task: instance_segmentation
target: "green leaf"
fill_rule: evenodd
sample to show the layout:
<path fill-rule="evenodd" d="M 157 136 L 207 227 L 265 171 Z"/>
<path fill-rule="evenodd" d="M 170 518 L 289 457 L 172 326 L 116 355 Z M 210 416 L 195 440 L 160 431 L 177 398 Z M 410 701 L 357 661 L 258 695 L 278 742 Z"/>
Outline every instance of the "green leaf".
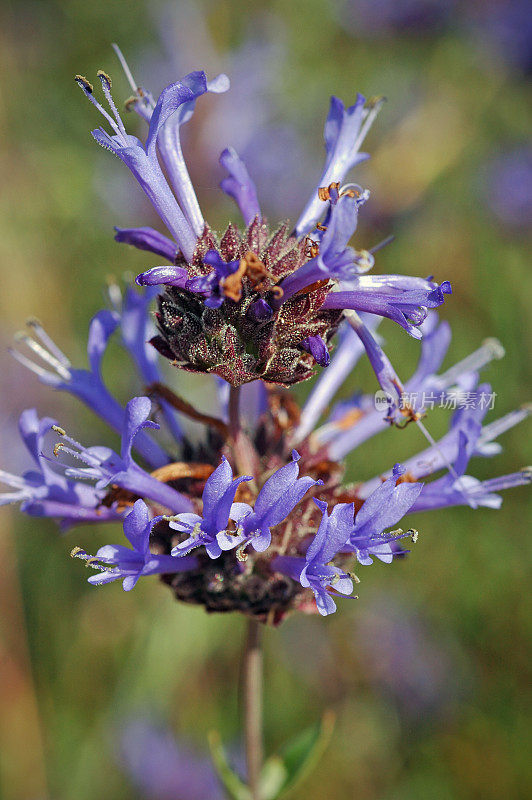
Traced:
<path fill-rule="evenodd" d="M 287 771 L 282 760 L 279 756 L 275 755 L 267 759 L 263 766 L 261 772 L 259 785 L 261 800 L 273 800 L 280 795 L 279 793 L 287 778 Z"/>
<path fill-rule="evenodd" d="M 272 757 L 265 762 L 261 775 L 261 786 L 262 800 L 276 800 L 293 789 L 302 782 L 317 764 L 329 743 L 334 725 L 334 716 L 333 712 L 327 712 L 323 717 L 320 723 L 309 728 L 299 734 L 283 748 L 280 755 Z"/>
<path fill-rule="evenodd" d="M 249 789 L 232 769 L 229 764 L 218 733 L 213 730 L 208 737 L 212 760 L 217 773 L 230 800 L 253 800 Z"/>

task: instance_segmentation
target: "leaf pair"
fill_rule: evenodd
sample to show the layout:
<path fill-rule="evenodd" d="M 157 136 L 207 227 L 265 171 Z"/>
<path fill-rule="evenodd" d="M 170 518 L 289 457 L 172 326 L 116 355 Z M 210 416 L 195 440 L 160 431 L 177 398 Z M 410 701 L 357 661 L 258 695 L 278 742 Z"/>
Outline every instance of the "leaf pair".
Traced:
<path fill-rule="evenodd" d="M 304 730 L 287 743 L 278 755 L 273 755 L 264 763 L 260 778 L 260 800 L 277 800 L 283 797 L 303 781 L 316 765 L 324 752 L 330 740 L 334 724 L 334 714 L 327 711 L 319 723 Z M 250 789 L 234 771 L 227 761 L 226 755 L 218 733 L 213 731 L 209 737 L 211 754 L 216 771 L 230 800 L 253 800 Z"/>

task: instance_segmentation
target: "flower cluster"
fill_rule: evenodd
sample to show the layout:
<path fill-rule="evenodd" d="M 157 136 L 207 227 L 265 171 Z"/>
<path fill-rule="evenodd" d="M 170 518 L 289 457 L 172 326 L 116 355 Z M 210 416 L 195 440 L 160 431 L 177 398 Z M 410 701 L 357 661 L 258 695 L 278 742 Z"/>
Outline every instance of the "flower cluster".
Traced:
<path fill-rule="evenodd" d="M 418 531 L 396 527 L 406 514 L 453 505 L 499 506 L 499 490 L 531 481 L 529 469 L 483 482 L 465 473 L 471 457 L 495 454 L 497 436 L 529 414 L 525 407 L 484 426 L 485 404 L 474 402 L 456 411 L 447 434 L 435 443 L 421 421 L 427 408 L 403 402 L 405 397 L 466 391 L 473 397 L 490 392 L 490 386 L 478 384 L 480 369 L 503 353 L 500 343 L 490 341 L 443 373 L 439 372 L 450 340 L 450 330 L 434 311 L 451 291 L 450 282 L 406 276 L 370 274 L 378 247 L 356 249 L 351 243 L 368 192 L 354 183 L 343 183 L 349 171 L 368 156 L 359 150 L 381 106 L 359 95 L 349 108 L 333 96 L 325 125 L 326 160 L 321 176 L 296 224 L 271 228 L 261 211 L 258 195 L 247 167 L 231 147 L 219 159 L 227 174 L 220 187 L 236 202 L 244 223 L 217 235 L 204 220 L 181 150 L 180 133 L 201 94 L 226 92 L 230 83 L 224 74 L 209 82 L 203 72 L 194 72 L 165 88 L 157 100 L 136 84 L 119 51 L 134 93 L 126 105 L 137 112 L 148 127 L 145 142 L 128 133 L 112 96 L 110 78 L 100 70 L 98 77 L 108 109 L 99 103 L 87 78 L 76 76 L 79 86 L 110 128 L 95 128 L 92 136 L 127 166 L 165 225 L 166 235 L 150 227 L 116 229 L 116 240 L 159 255 L 167 263 L 145 270 L 126 291 L 110 286 L 110 309 L 98 312 L 89 326 L 88 369 L 75 368 L 37 321 L 30 321 L 28 333 L 20 334 L 14 356 L 48 386 L 73 394 L 121 435 L 120 454 L 105 446 L 83 446 L 50 418 L 40 419 L 33 408 L 22 413 L 19 431 L 35 465 L 20 477 L 0 471 L 0 480 L 12 490 L 0 495 L 0 503 L 19 501 L 25 514 L 57 518 L 64 529 L 81 522 L 120 521 L 131 547 L 108 544 L 92 556 L 78 547 L 71 552 L 96 571 L 88 580 L 96 585 L 121 579 L 127 591 L 144 575 L 159 574 L 181 601 L 202 604 L 208 611 L 238 611 L 276 625 L 294 608 L 326 615 L 337 609 L 333 597 L 354 595 L 354 564 L 391 563 L 406 536 L 415 541 Z M 344 456 L 392 424 L 403 427 L 411 421 L 421 427 L 429 440 L 429 449 L 364 483 L 343 484 Z M 147 391 L 122 406 L 104 384 L 100 365 L 112 335 L 118 334 Z M 182 371 L 211 374 L 220 407 L 216 416 L 197 409 L 166 384 L 158 354 Z M 416 374 L 403 385 L 383 349 L 375 327 L 387 317 L 422 344 Z M 365 353 L 388 400 L 386 409 L 375 408 L 372 395 L 359 395 L 331 406 L 335 395 Z M 324 368 L 302 408 L 285 388 L 311 377 L 319 366 Z M 205 425 L 205 436 L 194 445 L 184 434 L 187 417 Z M 153 413 L 171 436 L 171 448 L 160 443 Z M 50 453 L 46 435 L 58 437 Z M 156 300 L 157 310 L 152 320 L 151 301 Z"/>

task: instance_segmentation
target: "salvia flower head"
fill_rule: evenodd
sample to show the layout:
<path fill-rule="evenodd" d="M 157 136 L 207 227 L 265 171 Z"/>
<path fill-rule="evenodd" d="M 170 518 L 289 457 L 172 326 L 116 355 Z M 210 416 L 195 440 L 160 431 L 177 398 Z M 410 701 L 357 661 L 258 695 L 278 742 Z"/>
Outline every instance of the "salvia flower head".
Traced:
<path fill-rule="evenodd" d="M 127 544 L 105 545 L 92 556 L 78 547 L 72 553 L 97 572 L 88 579 L 92 585 L 121 580 L 128 591 L 144 576 L 158 574 L 180 601 L 201 605 L 209 612 L 237 611 L 275 625 L 293 610 L 330 615 L 336 608 L 335 597 L 353 597 L 354 565 L 389 564 L 401 551 L 401 541 L 418 533 L 401 521 L 406 514 L 452 505 L 498 507 L 498 490 L 530 482 L 530 469 L 482 482 L 466 472 L 470 458 L 498 453 L 497 437 L 529 414 L 526 407 L 483 425 L 490 386 L 478 383 L 478 371 L 504 351 L 493 339 L 443 373 L 439 371 L 451 337 L 447 323 L 439 323 L 435 311 L 452 291 L 448 280 L 376 273 L 376 253 L 390 238 L 370 248 L 352 243 L 369 193 L 347 176 L 368 155 L 360 150 L 383 102 L 358 94 L 350 107 L 333 97 L 325 125 L 326 161 L 296 223 L 269 224 L 262 213 L 252 170 L 230 146 L 223 150 L 219 160 L 226 173 L 220 188 L 235 201 L 241 218 L 219 234 L 206 223 L 183 156 L 180 133 L 202 95 L 224 93 L 230 86 L 225 74 L 208 81 L 204 72 L 194 71 L 166 87 L 157 99 L 137 85 L 119 49 L 115 48 L 134 93 L 126 105 L 137 112 L 146 128 L 143 139 L 129 134 L 113 97 L 110 76 L 99 71 L 101 102 L 89 80 L 77 75 L 77 83 L 103 120 L 92 136 L 126 165 L 159 216 L 165 232 L 146 226 L 116 229 L 115 240 L 155 254 L 165 261 L 138 274 L 135 286 L 109 285 L 110 310 L 98 311 L 89 326 L 88 368 L 76 368 L 35 319 L 20 337 L 15 357 L 45 384 L 73 395 L 121 435 L 120 453 L 103 444 L 84 445 L 50 418 L 40 419 L 33 408 L 22 412 L 19 430 L 33 463 L 21 477 L 2 470 L 0 481 L 8 487 L 0 503 L 19 502 L 24 513 L 57 518 L 63 527 L 106 521 L 121 522 Z M 353 484 L 344 480 L 344 456 L 393 424 L 404 429 L 411 422 L 426 435 L 430 447 L 384 473 Z M 103 381 L 102 362 L 113 338 L 121 343 L 146 392 L 122 405 Z M 386 354 L 375 328 L 385 318 L 394 322 L 391 332 L 423 340 L 416 373 L 404 384 Z M 454 413 L 448 433 L 435 442 L 421 419 L 433 410 L 427 393 L 447 404 L 457 392 L 467 393 L 467 402 Z M 376 377 L 371 393 L 333 402 L 359 359 L 366 355 Z M 217 408 L 186 400 L 187 380 L 178 381 L 179 370 L 210 375 Z M 320 370 L 321 374 L 302 407 L 288 388 Z M 188 421 L 203 425 L 203 435 L 188 438 Z M 373 393 L 379 385 L 386 398 L 385 408 L 375 406 Z M 406 397 L 423 392 L 423 400 Z"/>

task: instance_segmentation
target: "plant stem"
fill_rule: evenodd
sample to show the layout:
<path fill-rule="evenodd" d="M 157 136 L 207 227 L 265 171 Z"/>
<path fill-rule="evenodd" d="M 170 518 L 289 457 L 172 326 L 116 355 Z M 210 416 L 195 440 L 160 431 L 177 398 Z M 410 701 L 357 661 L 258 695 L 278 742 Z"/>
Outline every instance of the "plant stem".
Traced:
<path fill-rule="evenodd" d="M 240 473 L 249 475 L 254 478 L 257 472 L 257 455 L 251 441 L 243 429 L 241 425 L 239 409 L 240 393 L 240 387 L 231 387 L 230 388 L 228 408 L 229 420 L 229 431 L 233 446 L 235 465 Z"/>
<path fill-rule="evenodd" d="M 263 758 L 262 727 L 263 706 L 262 689 L 262 675 L 263 671 L 260 623 L 253 619 L 249 619 L 243 659 L 243 693 L 245 722 L 244 727 L 248 783 L 253 800 L 261 800 L 259 788 L 259 782 Z"/>

